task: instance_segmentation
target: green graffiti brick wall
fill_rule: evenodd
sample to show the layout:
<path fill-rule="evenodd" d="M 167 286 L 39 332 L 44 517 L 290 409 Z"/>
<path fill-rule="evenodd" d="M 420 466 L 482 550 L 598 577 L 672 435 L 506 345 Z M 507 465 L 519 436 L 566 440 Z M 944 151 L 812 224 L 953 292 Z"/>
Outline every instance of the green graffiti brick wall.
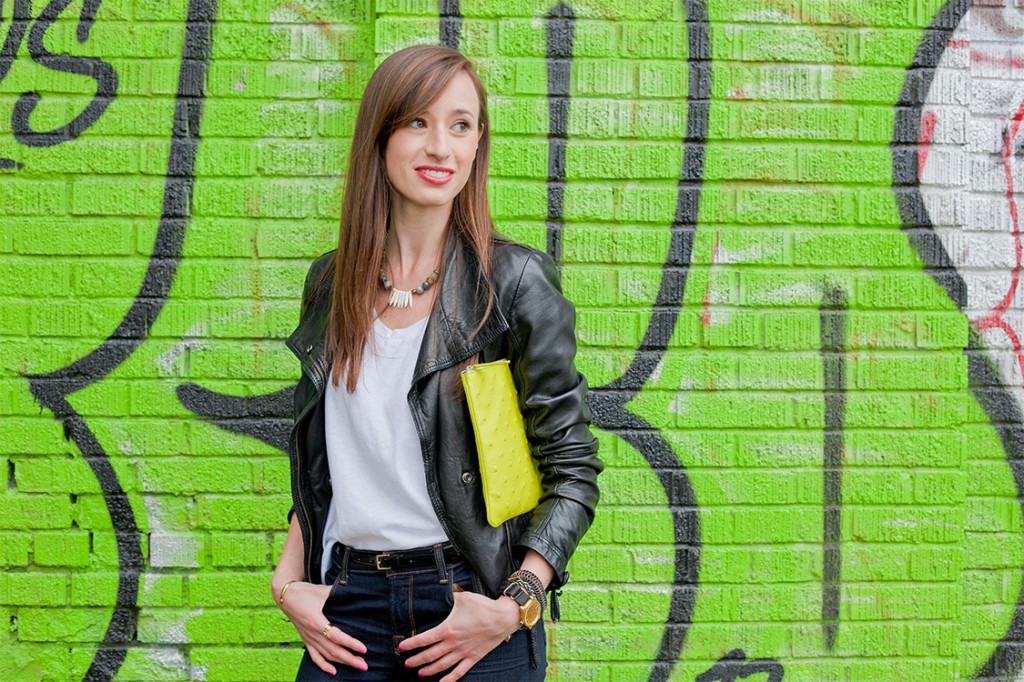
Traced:
<path fill-rule="evenodd" d="M 569 3 L 454 0 L 0 0 L 0 473 L 0 680 L 292 680 L 302 650 L 269 598 L 269 578 L 283 542 L 290 495 L 285 440 L 297 364 L 282 342 L 295 325 L 305 267 L 335 241 L 345 159 L 359 95 L 376 62 L 395 49 L 422 41 L 455 45 L 475 60 L 491 94 L 494 140 L 491 197 L 501 230 L 554 255 L 578 314 L 579 364 L 594 389 L 589 399 L 606 464 L 599 515 L 572 562 L 561 622 L 549 629 L 550 675 L 554 679 L 841 682 L 1020 679 L 1023 674 L 1024 460 L 1024 302 L 1018 294 L 1022 250 L 1016 201 L 1024 114 L 1024 12 L 1011 1 L 867 0 L 585 0 Z"/>

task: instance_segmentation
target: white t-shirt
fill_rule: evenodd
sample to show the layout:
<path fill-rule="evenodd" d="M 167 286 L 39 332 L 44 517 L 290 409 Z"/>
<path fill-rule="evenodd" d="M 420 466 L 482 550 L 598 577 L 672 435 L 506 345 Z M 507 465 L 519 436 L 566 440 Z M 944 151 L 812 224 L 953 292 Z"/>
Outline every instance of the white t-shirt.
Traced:
<path fill-rule="evenodd" d="M 336 540 L 357 549 L 386 551 L 407 549 L 446 542 L 447 538 L 429 500 L 420 443 L 407 398 L 426 325 L 425 317 L 407 328 L 390 329 L 376 318 L 373 325 L 374 339 L 367 343 L 356 391 L 348 393 L 343 380 L 336 388 L 329 380 L 325 393 L 325 422 L 327 451 L 333 494 L 325 525 L 322 571 L 325 575 L 330 565 L 330 548 Z"/>

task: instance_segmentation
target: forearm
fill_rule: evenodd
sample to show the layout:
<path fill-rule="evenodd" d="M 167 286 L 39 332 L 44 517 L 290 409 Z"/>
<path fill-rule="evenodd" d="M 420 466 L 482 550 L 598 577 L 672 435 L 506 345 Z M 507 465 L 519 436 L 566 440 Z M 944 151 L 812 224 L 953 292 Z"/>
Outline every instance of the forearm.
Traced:
<path fill-rule="evenodd" d="M 271 582 L 271 588 L 274 599 L 278 603 L 283 587 L 290 581 L 301 581 L 305 579 L 303 567 L 304 546 L 296 515 L 292 515 L 285 543 Z"/>
<path fill-rule="evenodd" d="M 550 585 L 555 575 L 555 569 L 538 553 L 532 549 L 528 549 L 521 566 L 521 569 L 529 571 L 538 577 L 546 588 Z"/>

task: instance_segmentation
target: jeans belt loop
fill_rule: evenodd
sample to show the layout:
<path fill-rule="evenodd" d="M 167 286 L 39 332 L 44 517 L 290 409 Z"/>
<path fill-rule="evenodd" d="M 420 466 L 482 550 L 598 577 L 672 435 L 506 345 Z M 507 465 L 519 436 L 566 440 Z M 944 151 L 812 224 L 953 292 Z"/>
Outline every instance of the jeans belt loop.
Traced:
<path fill-rule="evenodd" d="M 448 582 L 447 568 L 444 556 L 443 544 L 435 544 L 433 547 L 436 565 L 438 572 L 439 582 L 442 584 L 447 584 Z"/>
<path fill-rule="evenodd" d="M 347 585 L 349 562 L 350 549 L 346 544 L 341 563 L 341 567 L 339 583 L 345 585 Z"/>

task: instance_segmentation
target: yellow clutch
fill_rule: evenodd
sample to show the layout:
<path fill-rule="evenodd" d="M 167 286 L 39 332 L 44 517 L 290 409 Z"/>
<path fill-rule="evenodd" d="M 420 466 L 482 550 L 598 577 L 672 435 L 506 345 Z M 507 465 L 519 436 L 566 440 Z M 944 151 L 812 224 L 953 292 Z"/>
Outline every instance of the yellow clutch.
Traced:
<path fill-rule="evenodd" d="M 528 443 L 508 360 L 477 364 L 464 370 L 461 377 L 474 430 L 488 523 L 495 528 L 505 521 L 536 508 L 541 495 L 541 477 Z"/>

